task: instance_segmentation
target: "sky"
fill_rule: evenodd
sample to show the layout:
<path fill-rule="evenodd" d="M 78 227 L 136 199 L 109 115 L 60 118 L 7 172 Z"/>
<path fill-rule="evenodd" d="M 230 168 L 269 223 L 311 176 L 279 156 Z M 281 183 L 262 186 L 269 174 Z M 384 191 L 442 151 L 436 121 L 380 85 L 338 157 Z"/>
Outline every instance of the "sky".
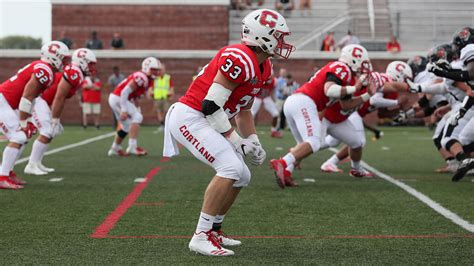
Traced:
<path fill-rule="evenodd" d="M 3 37 L 11 35 L 25 35 L 37 38 L 41 37 L 44 42 L 51 40 L 51 0 L 0 0 L 0 37 Z"/>

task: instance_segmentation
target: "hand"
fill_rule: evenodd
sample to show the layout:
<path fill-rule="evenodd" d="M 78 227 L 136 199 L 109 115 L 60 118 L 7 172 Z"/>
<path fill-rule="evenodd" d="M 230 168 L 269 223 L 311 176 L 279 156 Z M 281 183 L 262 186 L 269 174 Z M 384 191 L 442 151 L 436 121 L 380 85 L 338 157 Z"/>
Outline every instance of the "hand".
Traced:
<path fill-rule="evenodd" d="M 397 123 L 405 123 L 407 122 L 409 118 L 411 118 L 415 116 L 415 110 L 412 108 L 406 111 L 400 110 L 398 114 L 393 118 L 393 121 Z"/>
<path fill-rule="evenodd" d="M 366 74 L 362 74 L 357 80 L 355 84 L 356 90 L 359 91 L 364 85 L 364 84 L 368 83 L 366 82 L 368 75 Z"/>
<path fill-rule="evenodd" d="M 412 82 L 411 80 L 407 79 L 406 83 L 407 83 L 409 87 L 408 88 L 408 92 L 413 93 L 418 93 L 422 92 L 422 86 L 420 84 Z"/>
<path fill-rule="evenodd" d="M 260 165 L 262 165 L 266 158 L 266 153 L 260 144 L 259 142 L 253 154 L 250 159 L 250 163 L 257 166 Z"/>
<path fill-rule="evenodd" d="M 120 115 L 119 120 L 122 121 L 126 120 L 130 117 L 129 116 L 127 112 L 121 112 Z"/>
<path fill-rule="evenodd" d="M 52 133 L 53 137 L 54 137 L 61 134 L 65 130 L 60 122 L 59 118 L 53 118 L 52 121 Z"/>
<path fill-rule="evenodd" d="M 446 60 L 444 59 L 440 59 L 435 63 L 436 65 L 437 66 L 443 70 L 447 71 L 452 70 L 451 64 Z"/>
<path fill-rule="evenodd" d="M 428 71 L 436 74 L 438 71 L 438 73 L 440 72 L 444 72 L 442 68 L 439 66 L 433 63 L 428 63 L 426 67 L 426 68 Z"/>
<path fill-rule="evenodd" d="M 236 151 L 242 155 L 244 157 L 246 157 L 248 155 L 252 155 L 256 152 L 257 148 L 260 144 L 259 143 L 252 140 L 253 139 L 246 138 L 244 139 L 242 139 L 236 146 L 235 144 L 236 150 Z"/>
<path fill-rule="evenodd" d="M 37 129 L 32 122 L 25 120 L 20 120 L 20 125 L 17 131 L 23 131 L 28 139 L 29 139 L 34 135 L 37 133 Z"/>
<path fill-rule="evenodd" d="M 467 111 L 465 108 L 460 108 L 455 114 L 451 115 L 449 119 L 448 118 L 448 123 L 453 126 L 457 126 L 459 122 L 460 119 L 464 116 Z"/>

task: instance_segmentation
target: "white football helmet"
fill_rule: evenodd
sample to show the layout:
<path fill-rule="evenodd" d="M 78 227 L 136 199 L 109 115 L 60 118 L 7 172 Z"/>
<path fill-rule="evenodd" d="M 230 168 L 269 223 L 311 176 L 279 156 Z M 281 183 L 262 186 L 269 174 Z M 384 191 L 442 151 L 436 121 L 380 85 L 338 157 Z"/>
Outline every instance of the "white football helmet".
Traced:
<path fill-rule="evenodd" d="M 408 79 L 412 80 L 413 78 L 412 70 L 411 69 L 407 63 L 400 61 L 393 61 L 388 65 L 386 70 L 386 74 L 391 77 L 393 81 L 398 82 L 404 82 Z"/>
<path fill-rule="evenodd" d="M 365 73 L 369 72 L 371 67 L 369 57 L 367 50 L 363 46 L 354 44 L 350 44 L 345 46 L 341 51 L 341 54 L 339 60 L 340 61 L 347 64 L 353 72 L 358 73 Z"/>
<path fill-rule="evenodd" d="M 41 51 L 41 61 L 45 62 L 51 65 L 57 69 L 58 70 L 62 70 L 64 65 L 69 60 L 70 56 L 69 48 L 63 43 L 59 41 L 50 41 L 42 46 Z"/>
<path fill-rule="evenodd" d="M 250 46 L 254 46 L 258 47 L 270 55 L 277 55 L 286 59 L 288 58 L 291 53 L 295 50 L 294 46 L 284 41 L 284 37 L 290 35 L 290 32 L 285 19 L 282 15 L 275 11 L 268 9 L 258 9 L 248 14 L 242 21 L 242 25 L 241 40 L 243 44 Z"/>
<path fill-rule="evenodd" d="M 81 69 L 84 74 L 89 75 L 94 75 L 96 71 L 95 66 L 97 62 L 97 60 L 95 54 L 89 49 L 85 48 L 82 48 L 75 50 L 72 57 L 72 63 L 76 65 Z"/>
<path fill-rule="evenodd" d="M 152 73 L 153 68 L 155 70 L 157 70 L 162 69 L 162 65 L 160 61 L 154 57 L 148 57 L 144 59 L 142 63 L 142 71 L 148 76 L 154 78 L 156 78 L 156 75 Z"/>

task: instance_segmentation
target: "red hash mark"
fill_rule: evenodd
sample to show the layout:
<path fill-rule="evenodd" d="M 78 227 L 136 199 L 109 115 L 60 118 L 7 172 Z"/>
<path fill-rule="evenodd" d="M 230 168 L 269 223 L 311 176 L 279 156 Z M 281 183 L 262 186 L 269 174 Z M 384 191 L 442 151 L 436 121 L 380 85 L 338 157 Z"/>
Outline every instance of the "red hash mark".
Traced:
<path fill-rule="evenodd" d="M 107 238 L 109 232 L 115 225 L 119 220 L 135 202 L 142 192 L 148 185 L 154 176 L 160 171 L 160 167 L 154 167 L 145 177 L 145 182 L 139 183 L 135 186 L 132 192 L 126 197 L 124 199 L 112 213 L 108 215 L 101 225 L 98 226 L 95 231 L 91 236 L 93 238 Z"/>

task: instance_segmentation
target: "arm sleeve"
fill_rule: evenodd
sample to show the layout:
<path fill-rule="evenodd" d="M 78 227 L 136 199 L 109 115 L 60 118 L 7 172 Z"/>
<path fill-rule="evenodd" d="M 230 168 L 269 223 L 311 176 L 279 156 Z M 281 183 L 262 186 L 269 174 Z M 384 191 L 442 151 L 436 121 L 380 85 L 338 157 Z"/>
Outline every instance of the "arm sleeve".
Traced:
<path fill-rule="evenodd" d="M 384 98 L 382 93 L 376 92 L 370 99 L 370 104 L 375 107 L 378 108 L 385 108 L 392 107 L 398 105 L 398 100 L 396 100 L 388 99 Z"/>
<path fill-rule="evenodd" d="M 131 87 L 127 85 L 121 92 L 120 99 L 121 110 L 122 112 L 126 112 L 126 106 L 128 99 L 129 96 L 133 91 Z"/>

